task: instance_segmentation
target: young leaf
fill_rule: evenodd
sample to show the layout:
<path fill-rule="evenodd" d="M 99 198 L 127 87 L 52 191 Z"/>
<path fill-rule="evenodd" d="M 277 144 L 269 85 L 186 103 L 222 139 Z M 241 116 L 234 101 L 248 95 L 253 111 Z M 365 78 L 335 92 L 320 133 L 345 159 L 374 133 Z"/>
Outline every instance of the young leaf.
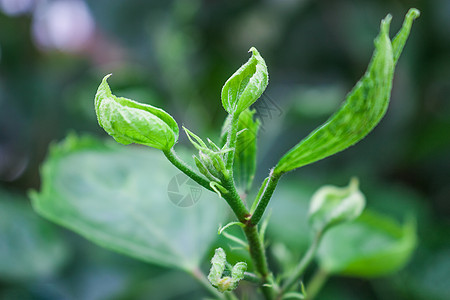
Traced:
<path fill-rule="evenodd" d="M 222 89 L 221 96 L 224 109 L 231 115 L 239 114 L 249 107 L 261 96 L 268 84 L 268 74 L 267 67 L 264 60 L 260 55 L 256 48 L 252 47 L 248 52 L 252 52 L 252 57 L 231 76 L 226 82 Z"/>
<path fill-rule="evenodd" d="M 167 150 L 171 149 L 178 139 L 179 131 L 178 126 L 174 119 L 164 111 L 151 105 L 143 104 L 121 97 L 117 97 L 113 95 L 107 82 L 107 79 L 111 74 L 104 77 L 99 87 L 95 97 L 95 108 L 99 125 L 118 142 L 124 144 L 136 143 L 145 145 L 162 150 Z"/>
<path fill-rule="evenodd" d="M 140 148 L 125 147 L 115 144 L 106 144 L 89 137 L 69 136 L 66 140 L 52 147 L 49 155 L 41 169 L 42 187 L 40 192 L 33 192 L 31 196 L 34 209 L 41 215 L 48 219 L 72 230 L 99 245 L 135 258 L 162 266 L 191 270 L 197 267 L 217 236 L 216 227 L 218 223 L 224 221 L 226 211 L 221 201 L 215 201 L 215 195 L 208 192 L 202 193 L 199 201 L 192 206 L 183 208 L 175 207 L 167 192 L 181 197 L 194 197 L 193 193 L 198 193 L 201 187 L 188 186 L 178 180 L 179 171 L 169 165 L 159 153 Z"/>
<path fill-rule="evenodd" d="M 246 194 L 250 191 L 256 170 L 257 154 L 257 136 L 260 124 L 259 119 L 254 120 L 253 117 L 256 111 L 254 110 L 247 109 L 240 115 L 238 125 L 238 134 L 237 138 L 234 162 L 234 174 L 235 182 L 239 190 Z"/>
<path fill-rule="evenodd" d="M 415 222 L 411 220 L 402 226 L 398 224 L 393 220 L 385 216 L 366 211 L 359 218 L 352 222 L 343 224 L 330 229 L 324 236 L 318 251 L 318 259 L 321 268 L 331 274 L 340 274 L 359 277 L 375 277 L 387 275 L 397 271 L 405 265 L 409 260 L 416 245 L 416 231 Z"/>
<path fill-rule="evenodd" d="M 350 182 L 348 187 L 341 188 L 333 186 L 322 186 L 313 196 L 310 204 L 309 217 L 309 222 L 312 228 L 316 232 L 323 232 L 330 227 L 340 223 L 355 220 L 362 212 L 365 205 L 365 198 L 358 188 L 358 179 L 353 178 Z"/>
<path fill-rule="evenodd" d="M 283 156 L 276 167 L 275 172 L 282 173 L 292 170 L 325 158 L 343 150 L 356 143 L 366 136 L 379 122 L 386 112 L 389 101 L 395 64 L 407 39 L 412 20 L 418 16 L 418 10 L 411 10 L 408 14 L 401 30 L 392 45 L 388 35 L 391 18 L 389 14 L 381 23 L 380 33 L 375 41 L 375 50 L 367 71 L 350 93 L 341 108 L 324 124 L 310 134 Z"/>

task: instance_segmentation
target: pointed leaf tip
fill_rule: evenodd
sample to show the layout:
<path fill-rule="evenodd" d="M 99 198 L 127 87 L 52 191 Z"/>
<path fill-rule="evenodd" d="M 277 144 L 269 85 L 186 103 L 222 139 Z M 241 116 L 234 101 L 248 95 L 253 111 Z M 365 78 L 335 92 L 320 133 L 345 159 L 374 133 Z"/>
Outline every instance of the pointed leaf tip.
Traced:
<path fill-rule="evenodd" d="M 227 80 L 222 89 L 221 96 L 224 109 L 231 115 L 238 115 L 253 104 L 261 96 L 268 84 L 268 73 L 266 64 L 264 60 L 256 49 L 255 47 L 251 47 L 249 51 L 253 53 L 248 61 L 243 65 Z"/>

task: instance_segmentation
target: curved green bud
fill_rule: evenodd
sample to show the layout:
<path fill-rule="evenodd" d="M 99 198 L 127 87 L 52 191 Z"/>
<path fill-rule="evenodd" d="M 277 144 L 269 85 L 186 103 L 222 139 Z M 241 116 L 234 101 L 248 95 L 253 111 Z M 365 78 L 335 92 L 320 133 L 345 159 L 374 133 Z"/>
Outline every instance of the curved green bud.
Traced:
<path fill-rule="evenodd" d="M 231 276 L 226 276 L 222 277 L 226 264 L 226 254 L 222 248 L 217 248 L 213 257 L 211 260 L 212 265 L 208 277 L 208 279 L 213 286 L 217 288 L 220 292 L 231 291 L 237 288 L 239 281 L 244 278 L 244 274 L 247 268 L 247 264 L 244 262 L 239 262 L 234 265 L 231 270 Z"/>
<path fill-rule="evenodd" d="M 178 125 L 172 117 L 164 111 L 151 105 L 143 104 L 137 102 L 129 99 L 113 95 L 107 81 L 110 74 L 104 77 L 97 91 L 95 98 L 95 109 L 99 125 L 118 142 L 126 145 L 132 143 L 142 144 L 162 150 L 167 150 L 171 149 L 178 139 L 179 133 Z"/>
<path fill-rule="evenodd" d="M 218 286 L 225 268 L 226 262 L 226 255 L 223 249 L 221 248 L 217 248 L 213 257 L 211 260 L 211 267 L 210 271 L 208 275 L 208 279 L 213 286 Z"/>
<path fill-rule="evenodd" d="M 221 96 L 223 107 L 229 114 L 233 115 L 237 114 L 238 115 L 253 104 L 261 96 L 268 84 L 268 71 L 264 60 L 260 55 L 256 48 L 252 47 L 248 52 L 252 52 L 252 57 L 233 74 L 226 82 L 222 89 Z"/>
<path fill-rule="evenodd" d="M 238 285 L 240 280 L 241 280 L 244 278 L 244 274 L 247 269 L 247 264 L 244 262 L 237 262 L 233 267 L 231 271 L 231 277 L 233 281 L 234 285 L 234 289 L 237 288 Z"/>
<path fill-rule="evenodd" d="M 354 220 L 361 214 L 365 206 L 365 196 L 360 192 L 358 180 L 353 177 L 348 186 L 341 188 L 333 186 L 322 186 L 312 197 L 309 212 L 309 222 L 312 228 L 316 233 L 323 232 L 327 229 L 337 224 Z"/>

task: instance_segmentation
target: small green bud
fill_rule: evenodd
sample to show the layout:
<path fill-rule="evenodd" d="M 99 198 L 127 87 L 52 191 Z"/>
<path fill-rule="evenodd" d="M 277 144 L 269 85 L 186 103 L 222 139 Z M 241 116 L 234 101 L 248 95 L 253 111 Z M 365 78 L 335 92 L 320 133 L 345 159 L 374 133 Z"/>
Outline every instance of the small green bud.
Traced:
<path fill-rule="evenodd" d="M 211 260 L 211 268 L 208 277 L 208 279 L 212 285 L 217 286 L 218 286 L 225 268 L 226 262 L 226 255 L 223 249 L 221 248 L 217 248 L 213 257 Z"/>
<path fill-rule="evenodd" d="M 233 267 L 231 271 L 231 277 L 234 283 L 234 288 L 237 288 L 237 286 L 240 280 L 241 280 L 244 278 L 244 274 L 247 269 L 247 264 L 244 262 L 237 262 Z"/>
<path fill-rule="evenodd" d="M 355 178 L 352 179 L 347 187 L 341 188 L 333 186 L 322 186 L 312 197 L 309 212 L 309 223 L 315 232 L 322 232 L 330 227 L 338 224 L 356 219 L 363 211 L 365 204 L 365 196 L 360 192 L 358 180 Z"/>
<path fill-rule="evenodd" d="M 252 57 L 231 76 L 226 82 L 222 89 L 221 96 L 224 109 L 231 115 L 239 114 L 249 107 L 262 95 L 268 84 L 268 71 L 264 60 L 260 55 L 256 48 L 252 47 L 248 52 L 252 52 Z"/>
<path fill-rule="evenodd" d="M 142 104 L 129 99 L 113 95 L 107 82 L 107 79 L 111 74 L 104 77 L 97 91 L 95 98 L 95 109 L 99 125 L 118 142 L 126 145 L 132 143 L 142 144 L 162 150 L 167 150 L 171 149 L 178 139 L 179 131 L 178 126 L 174 119 L 164 111 L 158 108 L 146 104 Z"/>
<path fill-rule="evenodd" d="M 222 277 L 226 264 L 226 254 L 222 248 L 216 248 L 215 254 L 211 260 L 211 264 L 212 264 L 208 278 L 211 284 L 217 288 L 220 292 L 231 291 L 237 288 L 239 281 L 244 278 L 244 274 L 247 268 L 247 264 L 244 262 L 239 262 L 235 264 L 232 268 L 231 273 L 231 277 L 229 276 Z"/>
<path fill-rule="evenodd" d="M 229 176 L 228 171 L 225 165 L 225 154 L 232 150 L 224 147 L 221 149 L 215 144 L 210 140 L 208 138 L 209 147 L 204 143 L 202 139 L 189 130 L 183 126 L 188 138 L 195 148 L 199 150 L 198 158 L 194 156 L 194 160 L 199 171 L 209 179 L 211 180 L 211 174 L 216 182 L 217 179 L 218 181 Z"/>

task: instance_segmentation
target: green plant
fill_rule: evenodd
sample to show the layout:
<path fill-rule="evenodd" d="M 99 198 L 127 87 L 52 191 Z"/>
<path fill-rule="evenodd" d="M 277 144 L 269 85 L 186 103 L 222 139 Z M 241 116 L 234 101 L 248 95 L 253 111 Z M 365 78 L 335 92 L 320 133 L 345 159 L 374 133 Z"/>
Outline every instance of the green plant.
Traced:
<path fill-rule="evenodd" d="M 194 230 L 217 226 L 221 219 L 217 203 L 204 203 L 194 212 L 155 212 L 151 205 L 140 202 L 152 191 L 135 188 L 134 194 L 126 194 L 127 204 L 116 196 L 123 191 L 114 189 L 113 185 L 137 184 L 146 180 L 147 175 L 130 173 L 136 161 L 146 167 L 160 170 L 154 180 L 163 173 L 164 167 L 144 162 L 149 158 L 140 150 L 131 150 L 133 157 L 119 158 L 116 146 L 107 146 L 90 138 L 69 137 L 61 146 L 55 146 L 43 168 L 43 185 L 41 193 L 31 193 L 35 209 L 44 216 L 76 231 L 101 245 L 147 261 L 181 269 L 194 276 L 216 297 L 222 299 L 235 299 L 234 291 L 241 280 L 248 280 L 255 283 L 266 299 L 312 299 L 321 287 L 327 274 L 343 274 L 365 277 L 380 276 L 397 270 L 406 263 L 416 243 L 414 222 L 407 222 L 403 228 L 388 218 L 369 212 L 364 212 L 365 198 L 359 189 L 357 180 L 353 178 L 347 188 L 324 186 L 313 195 L 308 215 L 313 241 L 302 259 L 292 268 L 288 268 L 275 275 L 268 266 L 264 236 L 270 218 L 263 219 L 267 206 L 281 177 L 288 172 L 325 158 L 343 150 L 363 139 L 379 122 L 387 110 L 395 67 L 409 34 L 413 20 L 419 16 L 418 10 L 410 9 L 401 29 L 391 42 L 389 37 L 390 15 L 382 20 L 379 34 L 375 40 L 375 50 L 366 73 L 349 94 L 340 109 L 325 123 L 302 140 L 282 157 L 263 182 L 252 204 L 248 205 L 243 199 L 251 188 L 256 168 L 256 133 L 260 125 L 251 107 L 263 93 L 268 83 L 268 71 L 264 60 L 255 48 L 250 48 L 251 58 L 228 79 L 221 92 L 222 104 L 228 115 L 223 127 L 220 143 L 202 139 L 188 129 L 183 128 L 192 144 L 199 152 L 193 157 L 196 170 L 179 156 L 174 148 L 179 136 L 179 126 L 169 114 L 158 108 L 113 95 L 107 82 L 108 74 L 102 81 L 95 97 L 95 109 L 100 126 L 118 142 L 124 144 L 136 143 L 159 149 L 172 164 L 197 183 L 225 200 L 237 219 L 219 229 L 219 233 L 243 245 L 248 251 L 251 261 L 229 264 L 222 248 L 216 250 L 208 278 L 200 271 L 199 263 L 212 238 L 207 233 L 191 243 L 200 244 L 196 249 L 186 248 L 181 241 L 187 238 L 183 235 L 179 236 L 162 217 L 166 213 L 165 219 L 187 220 Z M 90 160 L 100 170 L 92 170 L 91 178 L 77 183 L 81 186 L 74 192 L 65 187 L 68 182 L 75 183 L 76 172 L 67 167 Z M 317 255 L 320 269 L 305 289 L 300 280 L 306 269 Z M 93 203 L 86 204 L 82 199 L 95 193 L 106 199 L 98 207 Z M 227 232 L 234 225 L 241 227 L 247 241 Z M 125 212 L 109 214 L 105 204 L 123 208 Z M 100 217 L 89 214 L 92 209 L 105 209 L 104 214 Z M 118 176 L 102 178 L 101 172 L 106 170 Z M 369 246 L 372 239 L 377 239 L 380 246 L 375 248 Z M 252 265 L 254 270 L 246 272 L 247 264 Z M 136 228 L 132 236 L 126 228 Z M 119 159 L 115 165 L 110 164 L 111 159 Z M 98 189 L 102 183 L 105 189 Z M 70 199 L 64 202 L 58 198 Z"/>

